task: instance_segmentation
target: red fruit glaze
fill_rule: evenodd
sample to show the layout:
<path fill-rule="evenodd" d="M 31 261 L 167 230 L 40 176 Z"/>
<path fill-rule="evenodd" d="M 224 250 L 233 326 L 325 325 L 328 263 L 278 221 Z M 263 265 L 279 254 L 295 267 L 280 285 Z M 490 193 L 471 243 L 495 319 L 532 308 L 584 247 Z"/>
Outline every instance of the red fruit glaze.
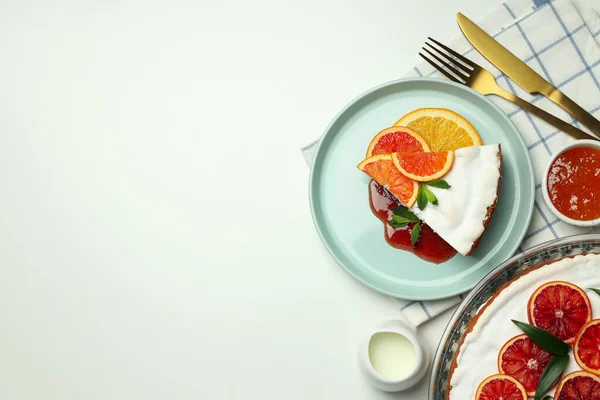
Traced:
<path fill-rule="evenodd" d="M 411 231 L 414 225 L 413 223 L 400 228 L 393 228 L 388 224 L 393 214 L 393 209 L 402 204 L 382 186 L 373 180 L 369 183 L 369 195 L 371 210 L 384 224 L 385 238 L 389 245 L 395 248 L 411 252 L 423 259 L 430 262 L 438 264 L 447 261 L 458 252 L 453 248 L 438 235 L 425 223 L 421 223 L 421 233 L 418 241 L 415 247 L 412 246 L 411 239 Z"/>

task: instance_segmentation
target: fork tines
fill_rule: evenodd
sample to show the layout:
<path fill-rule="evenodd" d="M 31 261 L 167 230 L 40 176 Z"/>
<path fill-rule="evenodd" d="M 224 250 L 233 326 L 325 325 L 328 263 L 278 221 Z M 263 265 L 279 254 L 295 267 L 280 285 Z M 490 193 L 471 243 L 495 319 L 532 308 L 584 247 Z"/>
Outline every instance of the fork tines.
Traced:
<path fill-rule="evenodd" d="M 424 47 L 421 49 L 438 62 L 435 62 L 431 59 L 422 53 L 418 54 L 440 72 L 453 81 L 464 84 L 468 81 L 472 71 L 476 68 L 476 64 L 475 64 L 460 54 L 436 40 L 430 37 L 427 38 L 438 46 L 435 46 L 428 42 L 424 44 L 429 47 Z M 435 51 L 434 52 L 430 52 L 429 48 Z"/>

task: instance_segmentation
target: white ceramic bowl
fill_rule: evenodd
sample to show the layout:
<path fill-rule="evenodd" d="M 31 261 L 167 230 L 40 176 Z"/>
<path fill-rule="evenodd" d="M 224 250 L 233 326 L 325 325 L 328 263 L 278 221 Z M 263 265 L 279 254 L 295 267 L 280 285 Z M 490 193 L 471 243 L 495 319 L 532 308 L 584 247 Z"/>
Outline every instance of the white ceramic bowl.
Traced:
<path fill-rule="evenodd" d="M 560 151 L 554 154 L 549 161 L 544 171 L 542 182 L 542 193 L 546 204 L 556 217 L 565 222 L 575 226 L 584 227 L 592 227 L 600 225 L 600 218 L 583 221 L 570 218 L 561 213 L 554 205 L 551 201 L 548 192 L 547 181 L 549 172 L 552 165 L 557 158 L 568 149 L 580 147 L 592 147 L 600 150 L 600 141 L 589 139 L 584 140 L 579 140 L 572 142 L 566 146 Z"/>
<path fill-rule="evenodd" d="M 358 352 L 358 363 L 363 373 L 372 385 L 379 389 L 389 392 L 395 392 L 405 390 L 413 386 L 421 380 L 428 369 L 430 364 L 430 356 L 428 350 L 419 339 L 416 327 L 408 323 L 398 320 L 387 320 L 380 323 L 366 335 L 360 344 Z M 395 380 L 382 377 L 375 369 L 371 363 L 369 355 L 369 344 L 372 337 L 377 333 L 383 332 L 392 332 L 400 334 L 407 338 L 414 346 L 416 350 L 416 360 L 415 365 L 411 373 L 405 377 Z"/>

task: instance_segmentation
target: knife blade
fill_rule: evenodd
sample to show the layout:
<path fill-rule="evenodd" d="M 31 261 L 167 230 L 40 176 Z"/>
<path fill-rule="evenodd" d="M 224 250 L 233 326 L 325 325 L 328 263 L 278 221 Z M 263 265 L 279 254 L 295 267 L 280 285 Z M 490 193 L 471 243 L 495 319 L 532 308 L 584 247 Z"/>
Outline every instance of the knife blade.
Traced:
<path fill-rule="evenodd" d="M 600 136 L 600 122 L 531 68 L 498 42 L 468 18 L 459 12 L 456 17 L 459 26 L 468 41 L 491 63 L 525 90 L 532 94 L 542 94 L 558 105 L 596 134 Z"/>

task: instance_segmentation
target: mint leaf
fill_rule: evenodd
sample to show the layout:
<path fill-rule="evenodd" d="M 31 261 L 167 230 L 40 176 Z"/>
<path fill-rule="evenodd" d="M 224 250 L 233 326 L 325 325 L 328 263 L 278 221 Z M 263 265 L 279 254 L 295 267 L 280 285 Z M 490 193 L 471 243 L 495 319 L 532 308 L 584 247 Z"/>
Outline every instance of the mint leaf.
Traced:
<path fill-rule="evenodd" d="M 417 204 L 419 209 L 422 210 L 425 208 L 428 202 L 428 199 L 424 191 L 426 188 L 426 186 L 420 183 L 417 196 Z"/>
<path fill-rule="evenodd" d="M 397 215 L 393 215 L 392 218 L 389 223 L 393 228 L 399 228 L 407 225 L 408 224 L 412 222 L 416 222 L 416 221 Z"/>
<path fill-rule="evenodd" d="M 394 222 L 393 220 L 389 222 L 389 225 L 393 228 L 400 228 L 405 226 L 409 224 L 407 223 L 402 223 Z"/>
<path fill-rule="evenodd" d="M 535 395 L 535 400 L 539 400 L 543 398 L 542 397 L 550 388 L 562 373 L 566 367 L 569 360 L 569 355 L 558 355 L 553 357 L 549 363 L 544 370 L 538 382 L 538 383 Z"/>
<path fill-rule="evenodd" d="M 535 343 L 543 349 L 555 355 L 559 356 L 568 355 L 571 346 L 544 330 L 528 324 L 514 320 L 511 321 Z"/>
<path fill-rule="evenodd" d="M 439 204 L 438 203 L 438 200 L 434 193 L 426 186 L 421 186 L 423 187 L 423 191 L 428 201 L 435 205 Z"/>
<path fill-rule="evenodd" d="M 549 396 L 544 397 L 543 400 L 553 400 L 553 396 L 547 395 Z"/>
<path fill-rule="evenodd" d="M 434 193 L 424 184 L 420 184 L 419 187 L 417 197 L 417 204 L 420 210 L 423 210 L 429 202 L 435 205 L 438 205 L 438 200 Z"/>
<path fill-rule="evenodd" d="M 411 234 L 411 242 L 413 247 L 415 247 L 419 239 L 421 227 L 421 223 L 419 220 L 413 227 Z"/>
<path fill-rule="evenodd" d="M 589 288 L 587 289 L 591 290 L 597 294 L 600 295 L 600 289 L 593 288 Z"/>
<path fill-rule="evenodd" d="M 410 211 L 407 207 L 403 206 L 399 206 L 393 209 L 394 216 L 399 216 L 404 218 L 409 219 L 413 222 L 417 222 L 419 220 L 418 219 L 415 214 Z"/>
<path fill-rule="evenodd" d="M 426 185 L 442 189 L 447 189 L 451 188 L 451 184 L 450 186 L 444 179 L 437 179 L 439 180 L 429 181 L 431 182 L 426 182 Z"/>
<path fill-rule="evenodd" d="M 419 221 L 415 214 L 412 213 L 407 207 L 403 206 L 397 206 L 393 211 L 394 214 L 391 219 L 389 223 L 391 227 L 398 228 L 403 227 L 410 223 L 415 223 Z"/>

